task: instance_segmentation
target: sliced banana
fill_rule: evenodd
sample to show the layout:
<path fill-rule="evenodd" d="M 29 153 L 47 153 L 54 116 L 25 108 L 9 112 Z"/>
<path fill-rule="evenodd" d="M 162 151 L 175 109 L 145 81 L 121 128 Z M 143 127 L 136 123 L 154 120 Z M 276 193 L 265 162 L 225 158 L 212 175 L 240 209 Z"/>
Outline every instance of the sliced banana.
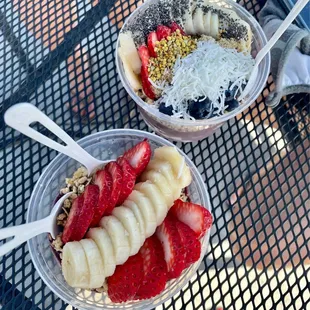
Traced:
<path fill-rule="evenodd" d="M 124 52 L 122 48 L 121 47 L 118 49 L 118 53 L 122 61 L 124 70 L 128 81 L 132 88 L 136 91 L 142 89 L 142 85 L 140 81 L 139 77 L 133 70 L 130 65 L 130 63 Z"/>
<path fill-rule="evenodd" d="M 139 208 L 134 201 L 126 200 L 125 201 L 123 204 L 125 207 L 130 209 L 134 214 L 139 226 L 140 236 L 140 240 L 141 242 L 140 247 L 142 246 L 146 238 L 145 235 L 145 225 L 143 215 Z"/>
<path fill-rule="evenodd" d="M 184 22 L 184 25 L 185 33 L 191 35 L 195 34 L 195 31 L 193 23 L 193 2 L 192 0 L 188 0 L 187 5 L 187 6 L 185 9 L 185 13 L 184 13 L 182 18 Z"/>
<path fill-rule="evenodd" d="M 176 148 L 167 146 L 164 146 L 159 148 L 155 149 L 154 154 L 154 158 L 156 158 L 167 161 L 170 163 L 173 169 L 174 173 L 176 177 L 179 181 L 181 188 L 185 188 L 186 187 L 191 183 L 192 179 L 191 173 L 189 167 L 186 165 L 184 157 L 178 152 Z"/>
<path fill-rule="evenodd" d="M 91 289 L 99 288 L 103 285 L 105 278 L 103 261 L 99 250 L 95 242 L 91 239 L 81 239 L 80 242 L 84 250 L 88 264 L 90 275 L 89 283 L 88 288 Z"/>
<path fill-rule="evenodd" d="M 167 161 L 162 160 L 158 159 L 152 159 L 149 163 L 145 171 L 149 171 L 153 170 L 157 172 L 160 172 L 166 179 L 170 185 L 173 189 L 174 194 L 174 199 L 180 198 L 179 197 L 180 185 L 173 171 L 171 164 Z"/>
<path fill-rule="evenodd" d="M 168 207 L 167 206 L 166 201 L 163 195 L 156 185 L 149 181 L 145 181 L 147 182 L 142 182 L 135 185 L 134 189 L 139 191 L 143 193 L 152 203 L 154 210 L 156 214 L 156 218 L 157 226 L 158 226 L 162 223 L 166 216 L 168 211 Z"/>
<path fill-rule="evenodd" d="M 98 228 L 91 228 L 87 234 L 86 237 L 92 239 L 96 244 L 100 252 L 102 259 L 103 259 L 104 269 L 105 276 L 107 277 L 111 276 L 114 272 L 116 267 L 116 261 L 114 253 L 114 250 L 111 238 L 105 229 L 100 227 L 96 227 Z"/>
<path fill-rule="evenodd" d="M 80 288 L 89 288 L 90 273 L 86 256 L 85 252 L 80 242 L 75 241 L 66 243 L 63 249 L 62 264 L 62 270 L 64 277 L 66 281 L 71 287 Z"/>
<path fill-rule="evenodd" d="M 130 252 L 130 256 L 137 254 L 140 248 L 141 244 L 141 236 L 139 226 L 139 224 L 134 214 L 130 209 L 123 206 L 115 207 L 111 214 L 114 215 L 123 225 L 126 231 L 128 232 L 129 236 Z"/>
<path fill-rule="evenodd" d="M 137 205 L 143 216 L 145 227 L 145 237 L 147 238 L 154 234 L 155 231 L 157 226 L 156 215 L 151 202 L 147 197 L 140 192 L 136 190 L 132 190 L 134 191 L 129 195 L 128 200 L 132 201 Z"/>
<path fill-rule="evenodd" d="M 164 176 L 160 173 L 152 170 L 153 171 L 146 171 L 141 175 L 140 179 L 143 181 L 150 181 L 156 185 L 162 193 L 165 198 L 168 208 L 170 208 L 174 202 L 174 198 L 175 194 L 171 186 L 167 181 Z"/>
<path fill-rule="evenodd" d="M 130 254 L 130 247 L 128 237 L 128 232 L 127 232 L 122 224 L 115 216 L 111 215 L 112 216 L 104 216 L 99 223 L 101 227 L 105 228 L 109 235 L 112 241 L 115 257 L 116 261 L 116 265 L 120 265 L 124 263 L 128 258 Z"/>
<path fill-rule="evenodd" d="M 201 7 L 197 7 L 194 12 L 193 17 L 193 24 L 195 32 L 195 34 L 205 34 L 204 21 L 203 22 L 204 17 L 202 8 Z"/>
<path fill-rule="evenodd" d="M 141 61 L 136 47 L 134 41 L 130 32 L 125 32 L 127 33 L 121 33 L 119 34 L 119 38 L 120 46 L 131 68 L 136 75 L 140 74 L 141 70 Z"/>
<path fill-rule="evenodd" d="M 210 34 L 213 38 L 217 39 L 219 35 L 219 19 L 218 14 L 214 13 L 212 13 L 211 16 L 210 33 Z"/>
<path fill-rule="evenodd" d="M 204 34 L 209 35 L 210 37 L 211 33 L 211 10 L 210 10 L 206 12 L 203 17 Z"/>

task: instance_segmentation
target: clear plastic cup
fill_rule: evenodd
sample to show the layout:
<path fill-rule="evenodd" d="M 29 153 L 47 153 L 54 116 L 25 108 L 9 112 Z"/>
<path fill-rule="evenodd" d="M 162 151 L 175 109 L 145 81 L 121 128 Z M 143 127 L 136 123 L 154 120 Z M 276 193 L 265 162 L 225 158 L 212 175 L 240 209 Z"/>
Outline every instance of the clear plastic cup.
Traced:
<path fill-rule="evenodd" d="M 67 285 L 61 271 L 60 263 L 54 254 L 48 238 L 48 234 L 42 234 L 28 241 L 29 251 L 34 265 L 39 274 L 48 287 L 57 295 L 66 302 L 81 310 L 84 309 L 139 309 L 143 310 L 152 309 L 164 302 L 180 291 L 183 286 L 192 278 L 200 264 L 206 251 L 209 241 L 210 231 L 202 238 L 202 254 L 199 260 L 189 268 L 183 272 L 179 278 L 168 282 L 164 291 L 159 295 L 149 300 L 129 302 L 121 304 L 112 303 L 105 293 L 98 293 L 91 291 L 80 289 L 75 289 Z M 82 165 L 62 154 L 56 157 L 48 166 L 40 177 L 32 193 L 29 204 L 27 218 L 27 222 L 32 222 L 48 216 L 53 206 L 55 200 L 64 184 L 66 177 L 70 177 L 76 169 Z M 163 145 L 174 146 L 173 144 L 158 136 L 142 131 L 126 129 L 117 129 L 97 133 L 81 139 L 78 143 L 92 155 L 99 159 L 104 160 L 114 159 L 123 154 L 124 151 L 146 138 L 149 140 L 152 150 Z M 189 196 L 194 203 L 198 203 L 204 206 L 210 211 L 211 206 L 208 194 L 203 179 L 195 166 L 189 158 L 181 151 L 180 151 L 185 158 L 186 163 L 191 169 L 193 180 L 188 188 Z"/>
<path fill-rule="evenodd" d="M 187 142 L 200 140 L 211 135 L 227 121 L 239 114 L 251 105 L 261 93 L 267 81 L 270 70 L 270 54 L 268 53 L 259 66 L 257 75 L 252 87 L 249 91 L 249 95 L 245 97 L 242 104 L 237 108 L 231 112 L 219 117 L 209 119 L 192 121 L 193 120 L 184 120 L 173 118 L 158 111 L 159 110 L 147 104 L 138 96 L 135 93 L 131 87 L 125 75 L 122 62 L 117 52 L 119 45 L 119 38 L 116 45 L 116 52 L 115 56 L 117 69 L 121 80 L 124 87 L 134 101 L 138 104 L 142 117 L 148 126 L 157 133 L 171 140 Z M 261 48 L 266 44 L 267 40 L 265 35 L 261 27 L 254 17 L 241 6 L 233 1 L 228 0 L 210 1 L 220 6 L 234 10 L 238 15 L 250 25 L 253 34 L 252 51 L 253 58 Z M 139 7 L 129 16 L 124 24 L 122 29 L 135 21 L 139 18 L 139 14 L 147 9 L 151 4 L 158 3 L 159 0 L 149 0 Z"/>

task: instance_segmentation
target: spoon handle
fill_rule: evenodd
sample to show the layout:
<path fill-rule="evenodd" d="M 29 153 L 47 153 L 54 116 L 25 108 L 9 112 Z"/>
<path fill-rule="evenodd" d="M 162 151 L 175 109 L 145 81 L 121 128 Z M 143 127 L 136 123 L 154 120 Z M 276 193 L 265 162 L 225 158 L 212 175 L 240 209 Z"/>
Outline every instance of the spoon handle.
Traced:
<path fill-rule="evenodd" d="M 13 239 L 7 242 L 0 246 L 0 257 L 4 255 L 21 244 L 30 239 L 40 234 L 45 232 L 49 232 L 51 228 L 50 226 L 51 219 L 48 217 L 41 220 L 34 222 L 17 226 L 0 229 L 0 240 L 2 240 L 10 237 L 14 237 Z"/>
<path fill-rule="evenodd" d="M 4 118 L 7 125 L 17 130 L 27 136 L 78 161 L 87 168 L 89 175 L 92 171 L 92 170 L 103 163 L 93 157 L 82 148 L 63 130 L 59 126 L 43 113 L 33 105 L 28 103 L 20 103 L 14 105 L 6 111 Z M 44 126 L 67 145 L 62 145 L 42 134 L 30 126 L 28 126 L 34 122 L 38 122 Z"/>
<path fill-rule="evenodd" d="M 271 49 L 281 36 L 291 24 L 295 19 L 308 2 L 310 0 L 299 0 L 294 6 L 290 12 L 273 35 L 267 43 L 258 53 L 255 59 L 256 65 L 258 65 Z"/>

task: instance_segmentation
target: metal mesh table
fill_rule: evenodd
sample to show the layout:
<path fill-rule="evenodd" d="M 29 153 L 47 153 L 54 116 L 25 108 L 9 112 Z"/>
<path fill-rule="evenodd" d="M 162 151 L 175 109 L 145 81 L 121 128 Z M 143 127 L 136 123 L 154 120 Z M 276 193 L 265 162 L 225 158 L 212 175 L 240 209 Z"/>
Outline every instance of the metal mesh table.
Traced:
<path fill-rule="evenodd" d="M 250 108 L 237 118 L 227 123 L 212 136 L 197 143 L 177 144 L 196 164 L 206 183 L 211 197 L 214 220 L 210 245 L 206 256 L 196 275 L 180 293 L 158 309 L 213 309 L 221 307 L 225 309 L 300 309 L 305 310 L 310 308 L 310 279 L 309 256 L 310 251 L 309 186 L 310 182 L 309 165 L 310 115 L 309 94 L 293 95 L 283 99 L 280 105 L 273 111 L 264 105 L 264 99 L 273 86 L 271 76 L 262 94 Z M 17 102 L 29 101 L 42 110 L 62 127 L 75 139 L 105 129 L 126 127 L 149 130 L 141 118 L 134 103 L 123 89 L 116 72 L 114 57 L 114 49 L 118 32 L 125 18 L 136 6 L 139 1 L 129 0 L 112 1 L 26 0 L 16 1 L 0 0 L 0 80 L 1 124 L 0 173 L 0 227 L 24 223 L 31 192 L 42 171 L 55 156 L 56 152 L 34 142 L 5 126 L 3 120 L 3 114 L 6 109 Z M 66 309 L 66 305 L 45 286 L 32 265 L 26 243 L 0 259 L 0 309 Z M 248 191 L 242 198 L 248 207 L 272 199 L 275 207 L 269 209 L 228 206 L 227 202 L 232 192 L 236 192 L 242 185 Z M 288 223 L 294 228 L 284 247 L 278 242 L 267 238 L 269 233 L 281 234 Z M 240 1 L 256 18 L 263 4 L 252 0 Z M 258 240 L 264 236 L 269 242 L 258 247 Z M 282 185 L 287 181 L 293 179 L 292 187 Z M 278 268 L 285 265 L 293 264 L 294 268 Z M 284 208 L 276 209 L 281 202 Z"/>

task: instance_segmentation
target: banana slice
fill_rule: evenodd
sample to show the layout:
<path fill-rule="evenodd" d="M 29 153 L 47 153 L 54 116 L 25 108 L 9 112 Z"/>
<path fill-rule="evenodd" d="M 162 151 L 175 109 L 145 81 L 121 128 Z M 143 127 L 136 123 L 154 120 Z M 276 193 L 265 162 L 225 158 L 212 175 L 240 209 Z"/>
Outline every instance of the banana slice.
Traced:
<path fill-rule="evenodd" d="M 180 187 L 180 185 L 174 174 L 171 164 L 167 161 L 162 160 L 158 159 L 152 159 L 149 163 L 145 171 L 149 171 L 153 170 L 157 172 L 160 172 L 166 179 L 170 185 L 173 189 L 174 195 L 174 199 L 175 199 L 179 198 L 181 185 Z"/>
<path fill-rule="evenodd" d="M 165 146 L 155 149 L 154 154 L 154 158 L 159 159 L 166 161 L 168 161 L 171 165 L 173 169 L 175 176 L 178 180 L 182 189 L 186 187 L 191 183 L 192 179 L 190 170 L 188 166 L 186 165 L 184 157 L 178 152 L 176 148 L 167 146 Z"/>
<path fill-rule="evenodd" d="M 116 265 L 120 265 L 124 263 L 128 258 L 130 254 L 130 247 L 128 239 L 128 232 L 127 232 L 122 224 L 115 216 L 111 215 L 112 216 L 104 216 L 99 223 L 101 227 L 105 228 L 109 235 L 112 241 L 114 252 L 115 257 L 116 261 Z"/>
<path fill-rule="evenodd" d="M 211 16 L 210 33 L 210 34 L 213 38 L 217 39 L 219 35 L 219 21 L 218 14 L 212 13 Z"/>
<path fill-rule="evenodd" d="M 121 33 L 119 34 L 119 38 L 120 46 L 126 58 L 128 63 L 130 64 L 130 67 L 136 75 L 140 74 L 141 70 L 141 61 L 136 47 L 132 36 L 130 32 L 125 32 L 127 33 Z"/>
<path fill-rule="evenodd" d="M 205 31 L 203 17 L 204 17 L 202 8 L 201 7 L 197 7 L 194 12 L 193 17 L 193 27 L 194 25 L 195 34 L 205 34 Z"/>
<path fill-rule="evenodd" d="M 182 19 L 183 17 L 185 33 L 191 35 L 195 34 L 195 31 L 193 23 L 193 2 L 192 0 L 188 0 L 188 3 L 186 4 L 185 13 L 184 12 Z"/>
<path fill-rule="evenodd" d="M 162 193 L 165 198 L 168 208 L 170 208 L 174 202 L 174 198 L 175 194 L 171 186 L 167 181 L 164 176 L 160 173 L 152 170 L 153 171 L 147 171 L 142 174 L 140 178 L 143 181 L 150 181 L 157 186 Z"/>
<path fill-rule="evenodd" d="M 114 215 L 122 224 L 128 233 L 129 235 L 130 252 L 130 256 L 137 254 L 140 248 L 141 244 L 141 235 L 140 233 L 139 224 L 134 214 L 130 209 L 123 206 L 115 207 L 111 214 Z"/>
<path fill-rule="evenodd" d="M 90 274 L 90 276 L 88 288 L 91 289 L 99 288 L 103 285 L 105 278 L 103 261 L 99 250 L 95 242 L 91 239 L 81 239 L 80 242 L 85 252 L 88 265 Z"/>
<path fill-rule="evenodd" d="M 83 248 L 80 242 L 75 241 L 66 243 L 63 249 L 62 266 L 62 270 L 64 277 L 66 281 L 71 287 L 80 288 L 89 288 L 90 273 L 86 256 Z"/>
<path fill-rule="evenodd" d="M 142 212 L 140 210 L 138 206 L 134 202 L 129 200 L 125 200 L 125 201 L 123 204 L 125 207 L 130 209 L 134 214 L 139 226 L 140 236 L 140 240 L 141 242 L 140 247 L 142 246 L 146 238 L 145 235 L 145 225 Z"/>
<path fill-rule="evenodd" d="M 139 76 L 133 72 L 133 70 L 130 65 L 130 63 L 125 55 L 125 54 L 124 50 L 120 47 L 118 50 L 118 53 L 122 61 L 124 70 L 128 81 L 132 88 L 136 91 L 140 89 L 142 89 L 142 85 L 140 81 Z"/>
<path fill-rule="evenodd" d="M 168 211 L 166 201 L 163 195 L 156 185 L 155 185 L 149 181 L 145 181 L 147 182 L 142 182 L 135 185 L 134 189 L 139 191 L 141 192 L 151 201 L 156 214 L 156 218 L 157 226 L 158 226 L 162 223 L 166 216 Z"/>
<path fill-rule="evenodd" d="M 209 35 L 211 35 L 211 10 L 208 11 L 208 12 L 204 14 L 203 18 L 204 34 Z"/>
<path fill-rule="evenodd" d="M 144 220 L 145 228 L 145 237 L 147 238 L 154 234 L 155 231 L 157 226 L 156 217 L 156 215 L 154 210 L 152 204 L 148 198 L 140 192 L 136 190 L 132 190 L 134 191 L 129 195 L 128 200 L 130 200 L 134 202 L 138 207 L 142 214 Z"/>
<path fill-rule="evenodd" d="M 101 254 L 102 260 L 103 258 L 104 270 L 105 276 L 107 277 L 111 276 L 114 272 L 116 267 L 116 262 L 112 241 L 109 235 L 105 229 L 98 227 L 96 228 L 91 228 L 87 234 L 86 237 L 92 239 L 96 244 Z"/>

